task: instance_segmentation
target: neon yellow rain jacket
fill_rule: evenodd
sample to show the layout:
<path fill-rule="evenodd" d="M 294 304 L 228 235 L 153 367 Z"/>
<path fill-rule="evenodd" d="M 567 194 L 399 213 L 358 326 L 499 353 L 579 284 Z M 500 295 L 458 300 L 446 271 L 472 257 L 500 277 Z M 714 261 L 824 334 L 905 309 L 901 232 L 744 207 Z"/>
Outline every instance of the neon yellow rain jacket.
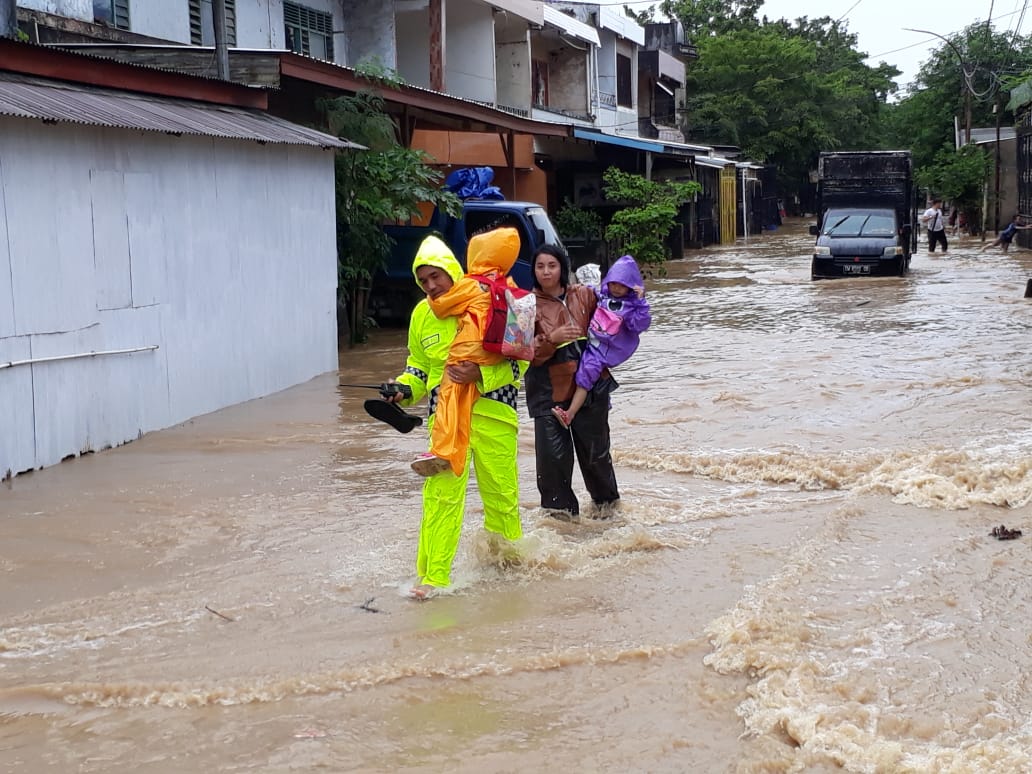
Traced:
<path fill-rule="evenodd" d="M 521 377 L 527 365 L 524 361 L 505 360 L 498 365 L 481 365 L 481 381 L 476 384 L 481 395 L 473 405 L 468 456 L 476 470 L 476 481 L 483 505 L 485 529 L 512 541 L 522 537 L 518 503 L 517 452 L 517 402 Z M 417 559 L 418 583 L 439 587 L 450 586 L 452 565 L 461 534 L 470 465 L 467 461 L 459 476 L 448 470 L 426 478 L 423 488 L 423 509 Z M 410 405 L 429 395 L 428 429 L 432 430 L 437 396 L 450 347 L 457 331 L 457 317 L 437 319 L 424 297 L 412 312 L 408 334 L 408 355 L 405 370 L 396 380 L 411 387 L 413 394 L 403 405 Z M 444 270 L 456 281 L 463 277 L 463 270 L 446 244 L 432 235 L 424 240 L 413 263 L 413 275 L 418 267 L 428 265 Z"/>

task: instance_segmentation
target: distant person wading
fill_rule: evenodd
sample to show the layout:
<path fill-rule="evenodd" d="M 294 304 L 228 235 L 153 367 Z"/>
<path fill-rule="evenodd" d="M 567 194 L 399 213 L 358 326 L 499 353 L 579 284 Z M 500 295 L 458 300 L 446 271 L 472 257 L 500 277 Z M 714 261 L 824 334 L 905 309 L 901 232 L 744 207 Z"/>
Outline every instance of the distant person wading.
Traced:
<path fill-rule="evenodd" d="M 941 244 L 943 254 L 947 254 L 948 246 L 945 220 L 942 213 L 942 199 L 934 199 L 931 206 L 921 215 L 920 219 L 927 229 L 928 239 L 928 253 L 935 253 L 937 244 Z"/>

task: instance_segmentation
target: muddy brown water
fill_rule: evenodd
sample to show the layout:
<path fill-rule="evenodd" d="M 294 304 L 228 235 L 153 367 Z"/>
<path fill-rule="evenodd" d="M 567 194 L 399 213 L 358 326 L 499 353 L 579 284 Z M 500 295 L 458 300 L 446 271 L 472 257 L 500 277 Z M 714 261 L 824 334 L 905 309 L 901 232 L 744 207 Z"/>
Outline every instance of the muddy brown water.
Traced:
<path fill-rule="evenodd" d="M 426 444 L 423 430 L 402 436 L 365 417 L 362 390 L 339 390 L 337 381 L 379 382 L 403 367 L 404 332 L 377 331 L 368 345 L 341 353 L 341 372 L 147 436 L 136 442 L 16 478 L 0 491 L 0 772 L 152 772 L 883 771 L 1024 772 L 1032 767 L 1032 301 L 1021 298 L 1032 269 L 1032 252 L 977 253 L 980 241 L 958 239 L 947 256 L 916 254 L 909 277 L 810 282 L 806 225 L 798 222 L 730 246 L 693 252 L 647 284 L 656 322 L 621 373 L 611 426 L 624 509 L 614 522 L 559 523 L 536 508 L 531 422 L 520 413 L 521 501 L 526 535 L 519 566 L 502 564 L 483 540 L 480 502 L 471 496 L 452 592 L 421 605 L 401 595 L 413 578 L 421 482 L 406 464 Z M 1018 540 L 998 541 L 988 535 L 999 523 L 1026 531 Z"/>

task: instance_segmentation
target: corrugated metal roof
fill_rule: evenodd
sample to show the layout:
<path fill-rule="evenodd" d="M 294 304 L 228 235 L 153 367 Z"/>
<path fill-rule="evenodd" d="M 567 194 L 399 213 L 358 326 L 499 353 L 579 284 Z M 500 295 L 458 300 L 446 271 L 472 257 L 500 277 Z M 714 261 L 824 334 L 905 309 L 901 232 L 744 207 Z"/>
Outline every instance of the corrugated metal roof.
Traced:
<path fill-rule="evenodd" d="M 63 122 L 168 133 L 252 140 L 263 143 L 301 145 L 325 148 L 363 148 L 358 145 L 259 111 L 201 102 L 155 96 L 17 75 L 0 71 L 0 114 L 49 122 Z"/>

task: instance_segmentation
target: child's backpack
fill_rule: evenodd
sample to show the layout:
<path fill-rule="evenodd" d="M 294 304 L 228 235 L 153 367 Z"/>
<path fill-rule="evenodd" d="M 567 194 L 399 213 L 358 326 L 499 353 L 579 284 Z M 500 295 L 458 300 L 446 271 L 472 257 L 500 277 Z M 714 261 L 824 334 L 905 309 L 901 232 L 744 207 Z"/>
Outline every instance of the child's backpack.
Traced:
<path fill-rule="evenodd" d="M 498 279 L 482 275 L 470 275 L 486 288 L 491 300 L 491 306 L 483 342 L 483 346 L 486 351 L 500 354 L 508 358 L 529 361 L 533 358 L 534 352 L 533 342 L 536 311 L 536 297 L 529 291 L 509 286 L 504 278 Z"/>
<path fill-rule="evenodd" d="M 622 317 L 603 302 L 597 306 L 589 322 L 588 330 L 589 336 L 600 340 L 612 338 L 619 332 L 623 321 Z"/>

